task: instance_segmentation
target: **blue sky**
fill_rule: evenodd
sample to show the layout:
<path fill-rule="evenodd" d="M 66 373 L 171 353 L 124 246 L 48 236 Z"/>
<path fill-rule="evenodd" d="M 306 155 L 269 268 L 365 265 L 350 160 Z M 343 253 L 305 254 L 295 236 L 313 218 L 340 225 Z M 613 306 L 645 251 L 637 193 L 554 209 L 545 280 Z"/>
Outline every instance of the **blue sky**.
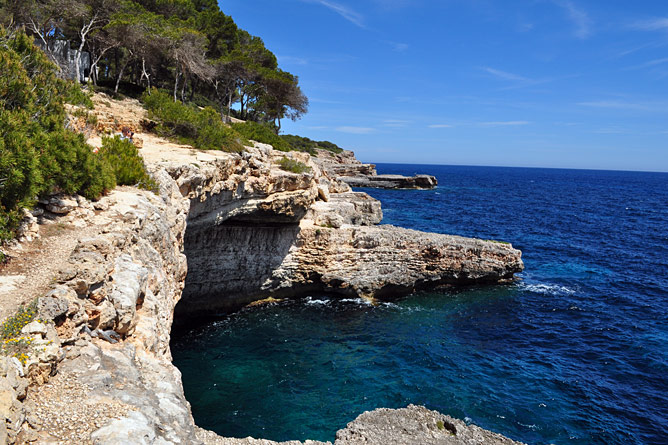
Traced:
<path fill-rule="evenodd" d="M 309 113 L 298 122 L 284 122 L 284 131 L 318 140 L 329 140 L 355 152 L 365 162 L 520 166 L 668 171 L 668 0 L 220 0 L 221 9 L 251 34 L 260 36 L 276 55 L 282 68 L 299 76 L 301 87 L 310 100 Z"/>

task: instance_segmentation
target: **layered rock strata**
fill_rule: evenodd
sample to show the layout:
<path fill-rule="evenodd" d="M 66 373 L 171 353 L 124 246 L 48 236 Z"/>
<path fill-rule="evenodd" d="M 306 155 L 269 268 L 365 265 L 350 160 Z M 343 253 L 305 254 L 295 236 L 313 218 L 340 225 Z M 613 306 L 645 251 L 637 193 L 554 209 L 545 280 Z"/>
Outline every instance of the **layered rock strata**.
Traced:
<path fill-rule="evenodd" d="M 445 285 L 506 281 L 522 269 L 521 253 L 507 244 L 420 232 L 377 224 L 383 219 L 380 203 L 363 192 L 336 192 L 341 186 L 305 154 L 292 154 L 312 167 L 312 174 L 298 175 L 273 169 L 261 174 L 262 162 L 249 163 L 247 170 L 230 171 L 215 183 L 202 186 L 195 169 L 189 170 L 179 167 L 169 172 L 181 186 L 181 191 L 192 199 L 185 243 L 189 269 L 182 302 L 177 308 L 177 313 L 194 315 L 235 310 L 253 301 L 269 297 L 303 296 L 314 293 L 373 298 L 391 297 Z M 261 154 L 260 147 L 256 152 L 257 156 L 272 156 L 271 151 Z"/>
<path fill-rule="evenodd" d="M 56 442 L 109 444 L 122 443 L 268 443 L 272 442 L 220 438 L 196 428 L 182 388 L 179 371 L 171 364 L 169 341 L 177 302 L 183 297 L 178 317 L 214 310 L 229 310 L 268 295 L 297 295 L 312 292 L 382 297 L 445 284 L 504 281 L 522 268 L 520 253 L 507 245 L 418 232 L 378 225 L 382 217 L 379 203 L 326 175 L 306 154 L 287 154 L 312 167 L 312 173 L 299 175 L 278 170 L 275 162 L 285 155 L 260 144 L 241 155 L 146 147 L 142 150 L 159 187 L 158 194 L 122 187 L 95 204 L 79 198 L 57 197 L 44 202 L 45 212 L 52 212 L 50 223 L 95 228 L 93 236 L 81 238 L 69 258 L 64 258 L 51 291 L 38 299 L 38 320 L 25 327 L 21 334 L 30 340 L 23 363 L 12 356 L 0 358 L 0 428 L 0 443 Z M 350 443 L 344 436 L 337 443 Z"/>
<path fill-rule="evenodd" d="M 437 180 L 434 176 L 421 174 L 409 177 L 400 175 L 378 175 L 374 164 L 365 164 L 356 159 L 353 152 L 344 150 L 342 153 L 334 153 L 330 151 L 322 149 L 318 149 L 314 162 L 319 165 L 325 174 L 329 176 L 345 183 L 352 187 L 384 188 L 389 189 L 431 189 L 437 187 Z"/>

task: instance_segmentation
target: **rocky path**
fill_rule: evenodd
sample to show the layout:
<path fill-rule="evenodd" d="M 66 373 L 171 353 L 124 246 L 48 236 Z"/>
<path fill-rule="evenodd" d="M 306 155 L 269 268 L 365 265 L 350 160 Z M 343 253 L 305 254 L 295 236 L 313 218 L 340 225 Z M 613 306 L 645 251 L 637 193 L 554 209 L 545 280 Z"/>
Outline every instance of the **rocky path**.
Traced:
<path fill-rule="evenodd" d="M 63 261 L 68 258 L 76 246 L 79 238 L 93 236 L 100 231 L 98 227 L 92 226 L 78 227 L 72 223 L 71 219 L 59 218 L 52 220 L 45 220 L 43 224 L 39 224 L 30 241 L 26 240 L 20 243 L 14 243 L 3 250 L 8 257 L 7 263 L 0 267 L 0 321 L 15 313 L 20 305 L 29 303 L 34 299 L 44 295 L 52 286 L 57 272 Z"/>

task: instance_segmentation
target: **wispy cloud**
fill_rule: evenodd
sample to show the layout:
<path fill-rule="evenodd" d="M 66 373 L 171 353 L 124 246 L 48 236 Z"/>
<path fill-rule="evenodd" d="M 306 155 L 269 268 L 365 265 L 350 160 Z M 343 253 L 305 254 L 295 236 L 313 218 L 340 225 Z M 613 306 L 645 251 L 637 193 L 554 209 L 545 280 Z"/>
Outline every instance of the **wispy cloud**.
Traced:
<path fill-rule="evenodd" d="M 579 102 L 578 105 L 588 107 L 609 109 L 626 110 L 648 111 L 653 109 L 649 105 L 641 103 L 621 101 L 615 100 L 602 100 L 600 101 Z"/>
<path fill-rule="evenodd" d="M 577 7 L 573 1 L 567 0 L 552 0 L 553 3 L 565 10 L 569 18 L 575 27 L 574 34 L 578 39 L 585 39 L 591 35 L 591 20 L 585 11 Z"/>
<path fill-rule="evenodd" d="M 387 127 L 396 128 L 400 128 L 407 127 L 410 123 L 411 125 L 411 121 L 407 120 L 392 119 L 388 119 L 383 121 L 383 126 Z"/>
<path fill-rule="evenodd" d="M 356 11 L 346 6 L 339 3 L 334 2 L 327 0 L 302 0 L 311 3 L 316 3 L 326 7 L 339 15 L 348 21 L 361 28 L 365 28 L 364 21 L 364 16 Z"/>
<path fill-rule="evenodd" d="M 525 121 L 497 121 L 493 122 L 483 122 L 479 124 L 480 126 L 485 127 L 507 126 L 520 126 L 527 125 L 531 122 Z"/>
<path fill-rule="evenodd" d="M 658 59 L 652 60 L 642 64 L 626 68 L 628 70 L 633 70 L 637 69 L 650 68 L 663 64 L 668 63 L 668 58 L 662 58 Z"/>
<path fill-rule="evenodd" d="M 486 127 L 494 127 L 517 126 L 522 126 L 531 124 L 529 121 L 489 121 L 487 122 L 460 122 L 456 124 L 434 124 L 428 125 L 428 128 L 435 129 L 462 127 L 471 127 L 475 128 Z"/>
<path fill-rule="evenodd" d="M 630 132 L 626 129 L 621 127 L 607 127 L 598 129 L 592 131 L 592 133 L 599 134 L 626 134 Z"/>
<path fill-rule="evenodd" d="M 355 134 L 370 134 L 376 131 L 374 128 L 367 127 L 345 126 L 341 126 L 336 128 L 336 131 L 344 133 Z"/>
<path fill-rule="evenodd" d="M 532 80 L 528 78 L 512 73 L 492 68 L 486 67 L 482 69 L 492 75 L 501 79 L 506 80 L 524 82 L 531 82 Z"/>
<path fill-rule="evenodd" d="M 409 45 L 405 43 L 393 42 L 388 42 L 393 48 L 394 50 L 398 52 L 402 52 L 406 51 L 409 47 Z"/>
<path fill-rule="evenodd" d="M 668 102 L 660 100 L 654 101 L 645 101 L 639 100 L 635 101 L 625 100 L 600 100 L 598 101 L 590 101 L 577 103 L 581 106 L 612 110 L 631 111 L 637 111 L 657 113 L 664 113 L 668 112 Z"/>
<path fill-rule="evenodd" d="M 308 99 L 310 103 L 317 103 L 335 105 L 339 105 L 344 104 L 347 102 L 332 100 L 327 99 L 323 99 L 316 97 L 312 97 Z"/>
<path fill-rule="evenodd" d="M 298 57 L 290 56 L 284 56 L 278 55 L 280 56 L 276 56 L 281 63 L 297 65 L 308 65 L 308 61 L 306 59 Z"/>
<path fill-rule="evenodd" d="M 657 31 L 664 30 L 668 31 L 668 18 L 655 18 L 647 20 L 637 22 L 631 25 L 631 28 L 646 31 Z"/>

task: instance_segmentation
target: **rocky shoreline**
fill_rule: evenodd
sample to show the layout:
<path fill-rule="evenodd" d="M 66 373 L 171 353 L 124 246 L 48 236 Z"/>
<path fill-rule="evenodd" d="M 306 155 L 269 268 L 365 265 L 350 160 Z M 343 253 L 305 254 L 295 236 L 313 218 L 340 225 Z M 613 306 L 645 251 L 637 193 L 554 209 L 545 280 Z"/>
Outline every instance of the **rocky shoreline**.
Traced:
<path fill-rule="evenodd" d="M 394 189 L 434 189 L 438 183 L 434 176 L 423 174 L 418 174 L 410 177 L 406 176 L 385 174 L 379 175 L 374 164 L 365 164 L 356 159 L 353 152 L 345 150 L 340 153 L 336 153 L 318 148 L 314 162 L 330 177 L 354 187 Z"/>
<path fill-rule="evenodd" d="M 183 393 L 180 372 L 171 364 L 170 332 L 175 319 L 182 322 L 203 313 L 230 311 L 262 298 L 317 293 L 382 298 L 444 285 L 506 281 L 522 269 L 521 253 L 506 244 L 424 233 L 378 225 L 383 216 L 378 202 L 329 175 L 305 153 L 287 155 L 310 166 L 312 173 L 296 174 L 279 170 L 276 162 L 285 155 L 259 143 L 241 155 L 198 151 L 154 141 L 151 135 L 144 135 L 143 155 L 160 189 L 155 193 L 122 186 L 94 204 L 78 197 L 54 197 L 42 204 L 37 216 L 27 217 L 31 226 L 63 225 L 84 228 L 92 235 L 80 238 L 69 257 L 60 259 L 51 291 L 37 300 L 38 320 L 22 328 L 27 354 L 23 363 L 16 357 L 0 357 L 0 424 L 0 443 L 175 443 L 272 444 L 266 440 L 223 438 L 197 428 Z M 401 410 L 384 410 L 364 415 L 337 434 L 336 444 L 448 443 L 515 443 L 507 439 L 416 406 Z M 386 429 L 386 425 L 404 425 L 401 431 Z"/>

